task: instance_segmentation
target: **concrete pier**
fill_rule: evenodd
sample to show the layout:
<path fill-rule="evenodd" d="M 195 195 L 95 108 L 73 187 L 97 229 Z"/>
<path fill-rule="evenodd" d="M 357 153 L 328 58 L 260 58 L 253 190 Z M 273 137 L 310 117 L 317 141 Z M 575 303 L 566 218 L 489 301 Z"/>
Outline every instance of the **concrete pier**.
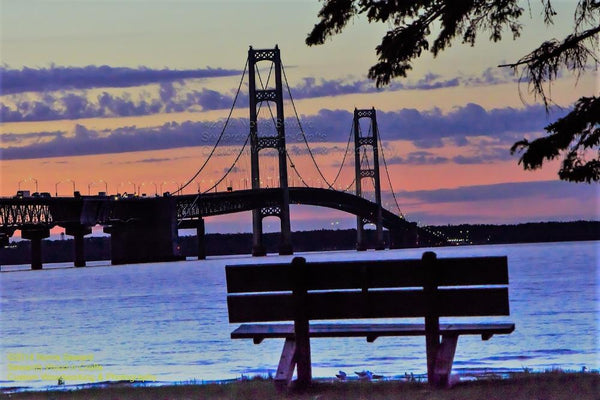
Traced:
<path fill-rule="evenodd" d="M 85 257 L 84 236 L 91 233 L 91 227 L 83 225 L 69 225 L 65 229 L 66 234 L 74 237 L 74 267 L 84 267 L 86 264 Z"/>
<path fill-rule="evenodd" d="M 198 218 L 196 227 L 197 235 L 197 246 L 198 260 L 202 260 L 206 259 L 206 254 L 205 231 L 205 223 L 203 218 Z"/>
<path fill-rule="evenodd" d="M 42 270 L 42 256 L 41 243 L 42 239 L 49 237 L 49 228 L 41 226 L 34 226 L 36 227 L 22 229 L 21 236 L 25 239 L 31 240 L 31 270 Z"/>
<path fill-rule="evenodd" d="M 366 251 L 367 249 L 365 233 L 364 228 L 364 223 L 362 217 L 357 217 L 357 235 L 356 250 L 359 251 Z"/>
<path fill-rule="evenodd" d="M 178 246 L 178 240 L 177 223 L 175 207 L 175 200 L 171 197 L 164 197 L 160 198 L 144 198 L 124 199 L 115 203 L 112 214 L 121 222 L 105 227 L 104 231 L 111 234 L 111 261 L 113 265 L 131 263 L 174 261 L 183 259 Z"/>

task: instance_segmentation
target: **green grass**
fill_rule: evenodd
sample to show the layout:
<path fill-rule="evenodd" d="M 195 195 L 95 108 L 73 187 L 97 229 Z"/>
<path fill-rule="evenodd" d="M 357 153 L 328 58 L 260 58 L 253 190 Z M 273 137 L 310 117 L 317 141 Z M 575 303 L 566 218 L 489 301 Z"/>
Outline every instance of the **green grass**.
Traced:
<path fill-rule="evenodd" d="M 180 385 L 156 387 L 139 387 L 117 386 L 101 389 L 97 388 L 72 391 L 52 391 L 6 394 L 1 395 L 1 398 L 12 399 L 51 400 L 119 400 L 140 399 L 161 400 L 174 399 L 187 400 L 206 399 L 210 400 L 279 399 L 285 398 L 303 400 L 350 400 L 354 399 L 375 400 L 384 399 L 413 400 L 570 400 L 600 400 L 600 374 L 594 373 L 545 372 L 547 373 L 528 373 L 516 374 L 508 379 L 488 379 L 461 383 L 450 389 L 435 390 L 423 383 L 409 383 L 398 381 L 370 382 L 316 382 L 308 389 L 302 392 L 278 393 L 270 380 L 254 380 L 222 384 L 192 385 Z"/>

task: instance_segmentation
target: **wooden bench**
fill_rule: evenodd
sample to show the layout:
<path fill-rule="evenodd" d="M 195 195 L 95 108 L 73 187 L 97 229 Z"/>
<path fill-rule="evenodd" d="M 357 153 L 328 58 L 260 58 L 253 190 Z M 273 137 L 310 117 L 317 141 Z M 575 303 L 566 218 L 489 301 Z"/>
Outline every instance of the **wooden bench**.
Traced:
<path fill-rule="evenodd" d="M 253 339 L 255 345 L 269 338 L 284 338 L 285 342 L 275 378 L 277 387 L 289 386 L 295 367 L 297 367 L 297 386 L 306 386 L 311 380 L 310 338 L 351 337 L 365 337 L 369 343 L 382 336 L 426 336 L 427 380 L 435 386 L 448 386 L 458 335 L 480 335 L 484 341 L 496 334 L 509 334 L 515 329 L 513 323 L 463 323 L 439 324 L 439 317 L 464 317 L 509 315 L 507 257 L 448 258 L 438 259 L 434 252 L 425 252 L 421 259 L 335 262 L 306 262 L 304 258 L 296 257 L 291 263 L 226 266 L 229 323 L 255 323 L 241 325 L 231 333 L 231 339 Z M 394 323 L 332 323 L 310 324 L 310 320 L 325 320 L 375 318 L 403 318 L 424 316 L 424 324 Z M 256 323 L 294 320 L 293 324 L 256 324 Z"/>

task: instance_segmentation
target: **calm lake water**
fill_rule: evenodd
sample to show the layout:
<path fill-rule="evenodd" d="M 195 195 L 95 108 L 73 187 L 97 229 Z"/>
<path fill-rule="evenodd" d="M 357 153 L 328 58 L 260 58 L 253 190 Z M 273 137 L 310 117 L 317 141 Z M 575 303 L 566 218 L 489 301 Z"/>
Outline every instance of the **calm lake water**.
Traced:
<path fill-rule="evenodd" d="M 253 345 L 251 340 L 231 340 L 229 334 L 238 325 L 228 324 L 224 266 L 230 264 L 286 262 L 292 257 L 269 256 L 264 258 L 240 257 L 215 257 L 208 260 L 115 266 L 102 262 L 76 269 L 54 264 L 41 271 L 12 271 L 12 267 L 3 267 L 0 276 L 0 387 L 19 386 L 39 387 L 57 384 L 56 376 L 63 376 L 67 384 L 108 380 L 137 376 L 167 382 L 217 380 L 238 378 L 242 375 L 266 375 L 275 371 L 283 343 L 281 339 L 265 340 L 261 345 Z M 499 373 L 527 368 L 534 370 L 557 368 L 575 370 L 600 368 L 600 330 L 600 242 L 581 242 L 436 248 L 439 257 L 452 256 L 507 255 L 509 263 L 511 317 L 475 320 L 511 321 L 516 324 L 516 331 L 509 335 L 498 335 L 486 342 L 475 336 L 460 336 L 453 371 L 463 374 L 485 371 Z M 312 339 L 313 373 L 315 377 L 333 377 L 340 369 L 350 373 L 366 369 L 387 376 L 397 376 L 406 373 L 423 374 L 426 370 L 424 338 L 379 338 L 373 344 L 358 338 Z M 329 260 L 419 258 L 426 248 L 362 252 L 302 253 L 309 260 Z"/>

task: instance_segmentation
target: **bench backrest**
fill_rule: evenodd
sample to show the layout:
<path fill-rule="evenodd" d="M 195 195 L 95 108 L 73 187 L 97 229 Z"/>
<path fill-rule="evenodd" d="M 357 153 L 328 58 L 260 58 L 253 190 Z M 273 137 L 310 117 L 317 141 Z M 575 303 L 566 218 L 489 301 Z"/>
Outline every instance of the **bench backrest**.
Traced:
<path fill-rule="evenodd" d="M 307 262 L 298 256 L 292 263 L 226 266 L 229 320 L 233 323 L 246 322 L 287 321 L 295 319 L 300 311 L 308 320 L 329 319 L 391 318 L 437 316 L 488 316 L 509 315 L 507 257 L 436 258 L 435 253 L 426 252 L 422 259 L 336 262 Z"/>

